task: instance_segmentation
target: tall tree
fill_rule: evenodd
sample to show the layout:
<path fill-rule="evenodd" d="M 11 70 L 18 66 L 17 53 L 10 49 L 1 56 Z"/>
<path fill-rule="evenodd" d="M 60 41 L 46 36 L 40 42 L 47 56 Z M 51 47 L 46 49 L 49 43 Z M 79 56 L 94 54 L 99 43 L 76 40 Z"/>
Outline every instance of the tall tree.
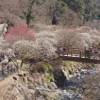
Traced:
<path fill-rule="evenodd" d="M 83 19 L 83 24 L 85 24 L 85 22 L 92 20 L 95 16 L 95 9 L 94 0 L 62 0 L 67 3 L 70 8 L 79 14 L 80 18 L 82 15 Z"/>
<path fill-rule="evenodd" d="M 24 16 L 22 16 L 26 21 L 27 26 L 30 27 L 30 24 L 32 20 L 33 22 L 35 17 L 34 16 L 34 12 L 33 8 L 34 6 L 35 0 L 29 0 L 26 2 L 26 6 L 28 6 L 26 8 L 28 9 L 23 9 L 23 11 L 22 11 Z M 20 0 L 20 1 L 21 1 L 22 0 Z M 22 1 L 22 3 L 23 3 L 23 2 Z M 21 4 L 21 6 L 22 6 L 22 5 Z"/>

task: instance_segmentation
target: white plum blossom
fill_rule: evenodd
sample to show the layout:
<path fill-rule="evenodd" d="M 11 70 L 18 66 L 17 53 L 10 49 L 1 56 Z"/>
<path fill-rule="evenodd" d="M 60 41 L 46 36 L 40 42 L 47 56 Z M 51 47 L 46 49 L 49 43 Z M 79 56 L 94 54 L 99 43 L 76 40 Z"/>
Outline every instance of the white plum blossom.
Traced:
<path fill-rule="evenodd" d="M 34 42 L 35 56 L 38 58 L 43 59 L 47 58 L 47 59 L 55 57 L 56 53 L 56 47 L 54 47 L 52 43 L 50 43 L 47 39 L 41 38 L 42 39 L 37 39 L 35 43 Z"/>
<path fill-rule="evenodd" d="M 40 59 L 50 59 L 56 56 L 56 52 L 57 50 L 55 46 L 54 45 L 56 41 L 54 41 L 53 37 L 50 33 L 50 35 L 42 34 L 38 33 L 38 34 L 35 41 L 34 42 L 30 41 L 30 42 L 25 40 L 21 40 L 14 43 L 13 46 L 12 45 L 14 51 L 19 54 L 19 57 L 27 58 Z"/>
<path fill-rule="evenodd" d="M 30 58 L 33 57 L 32 53 L 34 52 L 33 43 L 34 42 L 30 42 L 25 40 L 21 40 L 16 42 L 12 45 L 12 47 L 15 53 L 17 53 L 19 57 L 24 58 L 22 59 L 26 58 Z"/>
<path fill-rule="evenodd" d="M 42 31 L 36 34 L 36 39 L 42 39 L 40 38 L 44 39 L 42 38 L 46 39 L 48 39 L 46 40 L 50 42 L 54 45 L 58 44 L 57 43 L 56 34 L 55 32 L 46 31 Z"/>

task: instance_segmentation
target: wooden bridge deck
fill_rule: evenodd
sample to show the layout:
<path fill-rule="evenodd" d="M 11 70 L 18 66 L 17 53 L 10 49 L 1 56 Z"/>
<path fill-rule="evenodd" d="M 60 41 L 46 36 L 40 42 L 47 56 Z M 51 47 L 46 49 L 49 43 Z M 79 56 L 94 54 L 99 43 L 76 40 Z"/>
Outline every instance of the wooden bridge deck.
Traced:
<path fill-rule="evenodd" d="M 62 55 L 64 56 L 60 56 L 61 59 L 69 61 L 73 61 L 80 62 L 89 63 L 100 64 L 100 60 L 94 59 L 85 58 L 75 57 L 68 56 L 64 55 L 66 56 Z"/>
<path fill-rule="evenodd" d="M 72 49 L 66 50 L 62 53 L 60 53 L 60 58 L 64 60 L 73 61 L 80 62 L 89 63 L 100 64 L 100 54 L 97 53 L 99 52 L 95 53 L 92 52 L 90 53 L 91 52 L 85 53 L 85 48 L 84 50 L 82 49 L 83 50 L 78 49 L 74 49 L 70 48 Z"/>

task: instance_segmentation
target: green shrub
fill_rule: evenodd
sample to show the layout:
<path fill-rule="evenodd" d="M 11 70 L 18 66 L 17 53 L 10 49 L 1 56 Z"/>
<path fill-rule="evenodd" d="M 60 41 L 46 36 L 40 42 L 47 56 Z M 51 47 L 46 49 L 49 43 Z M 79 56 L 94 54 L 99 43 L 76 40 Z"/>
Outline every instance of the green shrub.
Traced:
<path fill-rule="evenodd" d="M 67 67 L 72 67 L 74 64 L 74 62 L 70 61 L 63 61 L 63 65 Z"/>
<path fill-rule="evenodd" d="M 42 79 L 44 82 L 50 82 L 50 80 L 54 80 L 53 74 L 54 70 L 51 64 L 47 63 L 43 63 L 42 65 L 41 63 L 41 67 L 42 67 L 44 71 L 44 75 Z"/>
<path fill-rule="evenodd" d="M 44 63 L 40 66 L 44 69 L 45 73 L 53 73 L 53 68 L 51 64 L 47 63 Z"/>

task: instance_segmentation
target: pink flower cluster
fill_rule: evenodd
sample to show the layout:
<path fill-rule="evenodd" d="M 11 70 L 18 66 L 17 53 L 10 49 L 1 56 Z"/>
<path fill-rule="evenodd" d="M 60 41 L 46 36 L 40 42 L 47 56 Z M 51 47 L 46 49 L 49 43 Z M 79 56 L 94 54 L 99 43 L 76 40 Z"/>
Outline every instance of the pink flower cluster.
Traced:
<path fill-rule="evenodd" d="M 12 39 L 21 40 L 34 40 L 35 38 L 33 32 L 34 34 L 34 32 L 27 28 L 22 26 L 10 26 L 8 29 L 8 30 L 4 36 L 4 40 Z"/>

